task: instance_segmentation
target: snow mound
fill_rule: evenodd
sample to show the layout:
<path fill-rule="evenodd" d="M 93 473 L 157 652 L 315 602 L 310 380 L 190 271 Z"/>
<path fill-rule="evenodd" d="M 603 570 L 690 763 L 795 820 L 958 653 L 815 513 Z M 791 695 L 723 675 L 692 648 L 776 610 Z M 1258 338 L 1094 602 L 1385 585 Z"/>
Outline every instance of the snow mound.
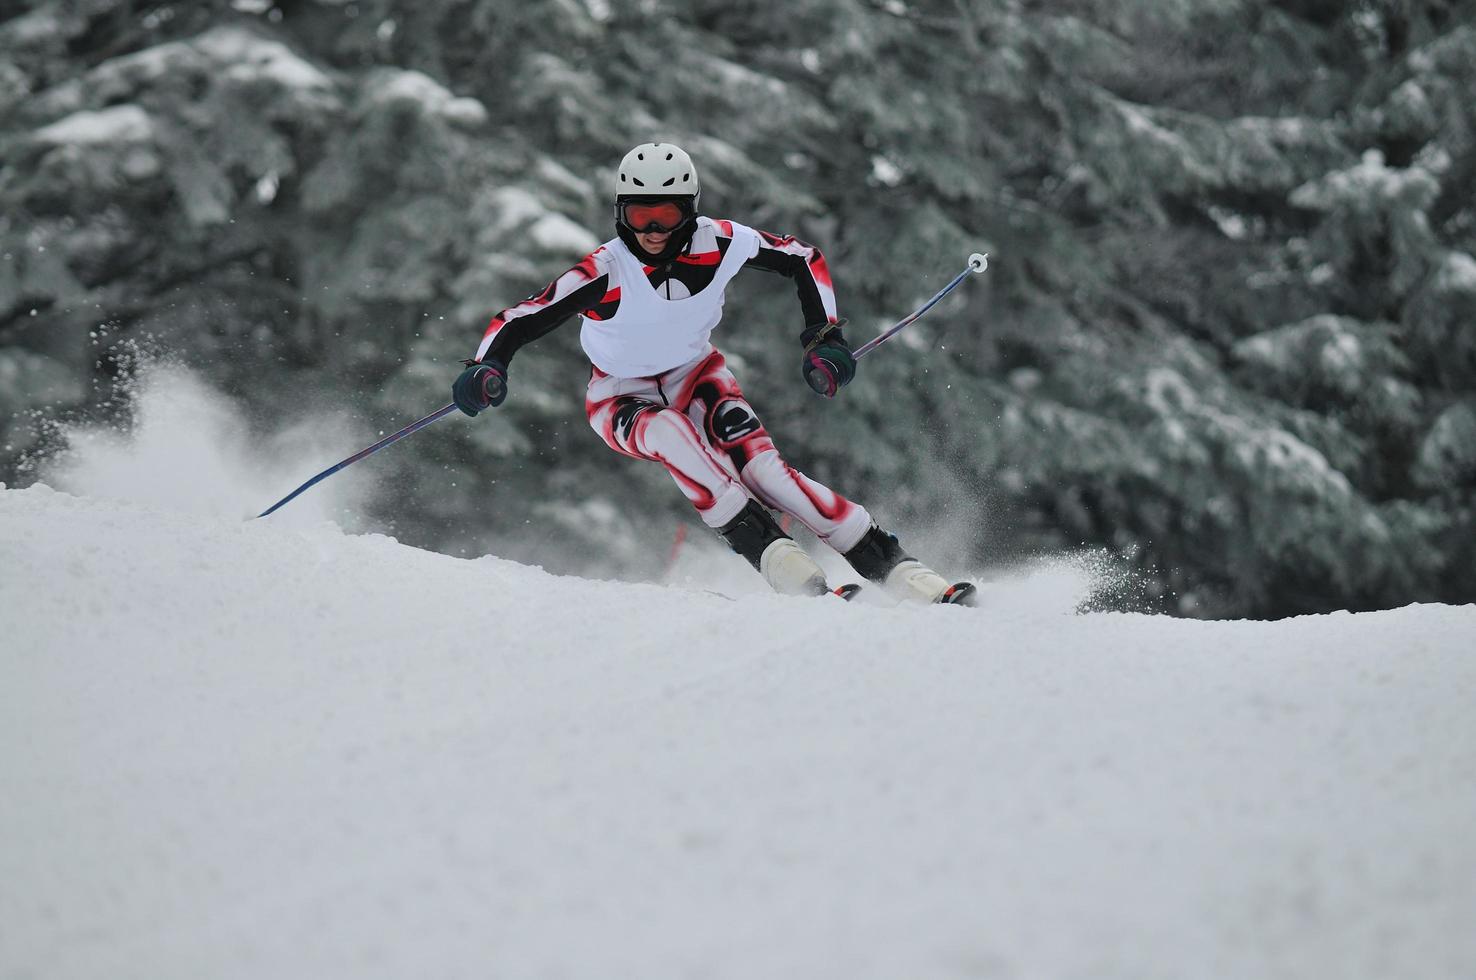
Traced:
<path fill-rule="evenodd" d="M 990 587 L 985 609 L 907 609 L 564 578 L 492 557 L 461 560 L 342 530 L 306 506 L 296 521 L 244 520 L 235 503 L 195 507 L 163 494 L 172 411 L 143 412 L 131 439 L 62 468 L 75 491 L 0 489 L 0 882 L 0 975 L 53 977 L 838 977 L 1470 977 L 1476 964 L 1476 779 L 1476 607 L 1426 607 L 1265 623 L 1205 623 L 1120 614 L 1069 615 L 1090 571 L 1060 566 Z M 211 498 L 243 479 L 218 438 L 193 452 L 219 464 L 196 494 Z"/>

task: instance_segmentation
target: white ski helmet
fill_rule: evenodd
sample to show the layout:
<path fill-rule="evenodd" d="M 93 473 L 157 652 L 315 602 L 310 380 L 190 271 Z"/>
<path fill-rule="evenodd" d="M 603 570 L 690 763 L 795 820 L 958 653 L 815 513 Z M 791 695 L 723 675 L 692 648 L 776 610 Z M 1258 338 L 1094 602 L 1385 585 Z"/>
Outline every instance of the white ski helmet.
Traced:
<path fill-rule="evenodd" d="M 630 150 L 623 159 L 618 169 L 615 185 L 617 198 L 632 196 L 655 196 L 668 197 L 692 196 L 695 202 L 701 191 L 697 172 L 689 155 L 674 143 L 643 143 Z"/>

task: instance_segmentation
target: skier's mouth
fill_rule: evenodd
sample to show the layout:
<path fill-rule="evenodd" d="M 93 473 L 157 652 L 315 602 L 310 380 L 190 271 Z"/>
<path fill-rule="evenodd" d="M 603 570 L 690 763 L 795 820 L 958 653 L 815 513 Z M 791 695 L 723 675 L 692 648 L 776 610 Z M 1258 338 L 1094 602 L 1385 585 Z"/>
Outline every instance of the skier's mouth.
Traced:
<path fill-rule="evenodd" d="M 670 233 L 662 232 L 656 233 L 644 233 L 637 236 L 642 247 L 653 254 L 661 252 L 667 244 L 670 237 Z"/>

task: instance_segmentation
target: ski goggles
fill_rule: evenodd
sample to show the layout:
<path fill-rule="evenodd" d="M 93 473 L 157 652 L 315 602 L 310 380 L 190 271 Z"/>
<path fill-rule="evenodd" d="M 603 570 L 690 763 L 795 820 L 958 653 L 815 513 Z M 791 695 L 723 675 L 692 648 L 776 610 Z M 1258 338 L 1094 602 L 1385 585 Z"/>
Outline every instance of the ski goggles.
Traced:
<path fill-rule="evenodd" d="M 647 202 L 625 202 L 620 207 L 621 219 L 626 226 L 636 233 L 671 232 L 679 228 L 691 218 L 692 206 L 690 202 L 667 200 Z"/>

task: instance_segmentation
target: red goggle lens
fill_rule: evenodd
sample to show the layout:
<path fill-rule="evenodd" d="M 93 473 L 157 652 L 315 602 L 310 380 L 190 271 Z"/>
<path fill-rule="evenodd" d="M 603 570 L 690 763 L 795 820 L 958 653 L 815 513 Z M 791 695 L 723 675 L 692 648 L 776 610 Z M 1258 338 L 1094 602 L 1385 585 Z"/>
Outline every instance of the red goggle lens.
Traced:
<path fill-rule="evenodd" d="M 663 202 L 652 204 L 624 204 L 624 216 L 626 224 L 636 232 L 665 231 L 673 231 L 682 225 L 687 218 L 686 211 L 675 202 Z"/>

